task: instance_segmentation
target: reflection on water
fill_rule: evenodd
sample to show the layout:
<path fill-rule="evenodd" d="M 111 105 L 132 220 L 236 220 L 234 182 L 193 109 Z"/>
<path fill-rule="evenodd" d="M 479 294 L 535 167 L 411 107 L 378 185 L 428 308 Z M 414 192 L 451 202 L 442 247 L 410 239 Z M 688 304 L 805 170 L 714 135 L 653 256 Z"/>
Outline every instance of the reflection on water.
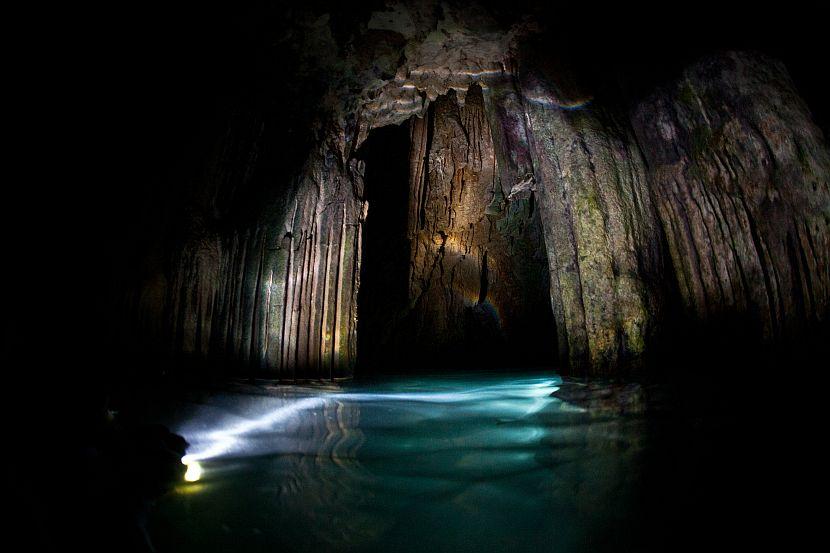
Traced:
<path fill-rule="evenodd" d="M 352 551 L 545 550 L 568 551 L 590 550 L 632 539 L 632 525 L 637 520 L 646 422 L 639 417 L 597 416 L 550 396 L 561 382 L 557 377 L 533 375 L 466 375 L 424 379 L 404 378 L 332 389 L 289 387 L 242 387 L 180 407 L 169 424 L 189 441 L 188 460 L 198 460 L 204 470 L 199 483 L 185 484 L 159 502 L 151 522 L 151 532 L 160 551 L 348 550 Z"/>

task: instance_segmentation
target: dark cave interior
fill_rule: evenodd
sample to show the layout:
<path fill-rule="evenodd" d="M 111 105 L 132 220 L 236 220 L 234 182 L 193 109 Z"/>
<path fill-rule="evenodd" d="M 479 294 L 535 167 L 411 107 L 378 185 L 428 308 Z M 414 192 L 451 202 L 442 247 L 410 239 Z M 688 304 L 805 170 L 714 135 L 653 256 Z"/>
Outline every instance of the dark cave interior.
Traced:
<path fill-rule="evenodd" d="M 365 367 L 368 372 L 383 365 L 384 361 L 397 363 L 392 333 L 395 328 L 396 320 L 404 310 L 408 302 L 408 289 L 410 246 L 407 237 L 408 191 L 410 144 L 408 124 L 388 126 L 373 130 L 355 156 L 366 164 L 364 193 L 370 207 L 363 231 L 361 279 L 361 290 L 358 302 L 358 366 Z"/>
<path fill-rule="evenodd" d="M 682 7 L 681 15 L 623 4 L 608 7 L 494 0 L 433 2 L 311 0 L 192 6 L 153 2 L 112 8 L 100 26 L 90 9 L 75 26 L 61 22 L 55 47 L 26 71 L 45 77 L 16 142 L 29 150 L 31 179 L 11 186 L 5 224 L 12 259 L 4 340 L 12 468 L 5 474 L 15 512 L 11 523 L 29 550 L 63 551 L 75 543 L 90 551 L 336 550 L 341 551 L 539 549 L 557 544 L 562 551 L 659 551 L 780 544 L 791 550 L 820 525 L 798 494 L 820 489 L 823 388 L 814 382 L 830 352 L 830 235 L 826 20 L 811 3 L 771 9 L 707 2 Z M 202 455 L 203 480 L 184 483 L 185 454 Z M 414 6 L 411 19 L 382 18 L 397 5 Z"/>

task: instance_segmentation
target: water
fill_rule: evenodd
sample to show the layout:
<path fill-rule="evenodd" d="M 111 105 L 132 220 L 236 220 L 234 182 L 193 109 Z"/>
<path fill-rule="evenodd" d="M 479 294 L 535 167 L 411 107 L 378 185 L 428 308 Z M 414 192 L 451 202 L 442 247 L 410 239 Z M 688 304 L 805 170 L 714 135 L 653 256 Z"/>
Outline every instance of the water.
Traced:
<path fill-rule="evenodd" d="M 245 385 L 180 405 L 166 423 L 190 442 L 187 462 L 198 461 L 204 471 L 198 483 L 183 483 L 156 504 L 149 523 L 150 535 L 159 551 L 550 551 L 640 550 L 651 543 L 643 521 L 655 524 L 654 513 L 661 510 L 647 466 L 654 462 L 653 427 L 645 417 L 592 412 L 550 396 L 562 383 L 550 374 L 492 374 L 393 379 L 332 389 Z"/>

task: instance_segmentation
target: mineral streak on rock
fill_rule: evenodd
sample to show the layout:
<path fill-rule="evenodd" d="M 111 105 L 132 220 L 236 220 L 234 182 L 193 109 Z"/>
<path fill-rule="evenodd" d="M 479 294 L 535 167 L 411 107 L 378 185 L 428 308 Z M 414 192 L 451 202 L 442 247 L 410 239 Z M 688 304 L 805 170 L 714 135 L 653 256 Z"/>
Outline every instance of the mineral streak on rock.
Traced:
<path fill-rule="evenodd" d="M 286 379 L 349 377 L 355 364 L 363 223 L 369 206 L 363 191 L 364 164 L 354 154 L 374 127 L 404 123 L 410 127 L 409 184 L 407 228 L 411 247 L 408 308 L 395 320 L 388 345 L 402 355 L 442 364 L 461 344 L 495 363 L 543 362 L 573 373 L 612 376 L 643 363 L 664 329 L 669 306 L 680 305 L 685 318 L 706 323 L 737 315 L 762 342 L 796 342 L 801 331 L 827 322 L 830 287 L 830 153 L 782 64 L 755 54 L 733 53 L 708 57 L 628 108 L 582 93 L 574 76 L 545 64 L 541 50 L 525 47 L 533 28 L 521 23 L 506 29 L 481 13 L 415 3 L 372 14 L 367 27 L 339 48 L 327 17 L 308 21 L 305 42 L 324 45 L 317 69 L 328 76 L 313 145 L 304 165 L 290 182 L 268 182 L 274 193 L 245 219 L 230 221 L 224 206 L 271 161 L 262 158 L 268 127 L 257 115 L 231 120 L 195 190 L 183 230 L 165 264 L 128 297 L 127 306 L 140 333 L 153 337 L 163 350 Z"/>

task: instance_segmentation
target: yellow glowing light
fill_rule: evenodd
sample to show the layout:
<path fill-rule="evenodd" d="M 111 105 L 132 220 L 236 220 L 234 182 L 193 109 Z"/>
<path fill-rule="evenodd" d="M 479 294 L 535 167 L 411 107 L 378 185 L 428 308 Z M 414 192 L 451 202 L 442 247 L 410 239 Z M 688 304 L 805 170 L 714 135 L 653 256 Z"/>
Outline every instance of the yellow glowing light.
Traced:
<path fill-rule="evenodd" d="M 190 461 L 186 462 L 182 461 L 187 467 L 184 477 L 185 481 L 190 482 L 195 482 L 199 480 L 202 476 L 203 470 L 200 464 L 196 461 Z"/>

